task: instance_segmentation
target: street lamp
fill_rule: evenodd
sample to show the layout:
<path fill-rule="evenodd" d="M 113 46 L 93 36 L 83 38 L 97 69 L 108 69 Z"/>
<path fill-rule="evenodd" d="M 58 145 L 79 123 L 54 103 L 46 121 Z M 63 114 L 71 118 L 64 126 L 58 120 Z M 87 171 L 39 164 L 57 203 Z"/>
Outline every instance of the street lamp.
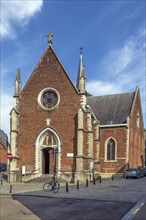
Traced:
<path fill-rule="evenodd" d="M 56 166 L 57 160 L 56 155 L 58 152 L 58 148 L 54 148 L 53 150 L 54 156 L 54 179 L 56 175 Z"/>

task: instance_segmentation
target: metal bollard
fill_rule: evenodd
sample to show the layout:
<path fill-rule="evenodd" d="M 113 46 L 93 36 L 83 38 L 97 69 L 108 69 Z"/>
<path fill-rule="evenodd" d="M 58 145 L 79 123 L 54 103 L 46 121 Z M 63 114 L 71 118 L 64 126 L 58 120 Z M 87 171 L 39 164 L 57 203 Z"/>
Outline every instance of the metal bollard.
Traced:
<path fill-rule="evenodd" d="M 86 187 L 88 187 L 88 179 L 86 179 Z"/>
<path fill-rule="evenodd" d="M 114 180 L 114 175 L 112 175 L 112 180 Z"/>
<path fill-rule="evenodd" d="M 70 191 L 68 189 L 68 182 L 66 182 L 66 192 Z"/>
<path fill-rule="evenodd" d="M 99 183 L 102 183 L 102 180 L 100 175 L 99 178 Z"/>
<path fill-rule="evenodd" d="M 77 189 L 79 189 L 79 180 L 77 180 Z"/>
<path fill-rule="evenodd" d="M 93 183 L 95 186 L 95 177 L 93 177 Z"/>
<path fill-rule="evenodd" d="M 9 193 L 12 193 L 12 185 L 10 185 L 10 188 Z"/>
<path fill-rule="evenodd" d="M 1 187 L 3 184 L 3 179 L 1 179 Z"/>

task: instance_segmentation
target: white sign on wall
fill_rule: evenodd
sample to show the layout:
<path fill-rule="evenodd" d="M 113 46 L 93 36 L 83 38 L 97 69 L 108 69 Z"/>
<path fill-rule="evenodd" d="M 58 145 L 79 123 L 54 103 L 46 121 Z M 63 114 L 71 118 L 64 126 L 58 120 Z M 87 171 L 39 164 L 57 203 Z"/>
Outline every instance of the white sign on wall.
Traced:
<path fill-rule="evenodd" d="M 74 153 L 67 153 L 67 157 L 74 157 Z"/>
<path fill-rule="evenodd" d="M 22 166 L 22 175 L 25 175 L 26 171 L 25 166 Z"/>

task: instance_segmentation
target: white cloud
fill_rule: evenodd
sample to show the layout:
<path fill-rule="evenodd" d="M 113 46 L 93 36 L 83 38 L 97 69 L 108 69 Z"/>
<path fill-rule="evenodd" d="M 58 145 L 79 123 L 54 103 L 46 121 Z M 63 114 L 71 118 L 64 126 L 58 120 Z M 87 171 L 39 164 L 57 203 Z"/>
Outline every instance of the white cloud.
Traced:
<path fill-rule="evenodd" d="M 1 28 L 1 36 L 2 38 L 6 37 L 13 38 L 15 37 L 15 25 L 19 25 L 23 26 L 27 24 L 29 22 L 30 18 L 34 16 L 37 12 L 41 11 L 41 9 L 43 5 L 43 0 L 27 1 L 23 0 L 17 0 L 11 1 L 3 0 L 1 3 L 1 24 L 0 22 Z"/>
<path fill-rule="evenodd" d="M 144 83 L 146 67 L 145 66 L 145 57 L 146 53 L 145 48 L 145 43 L 144 32 L 145 31 L 142 30 L 138 31 L 136 36 L 133 36 L 128 39 L 123 45 L 123 47 L 118 48 L 114 50 L 108 52 L 108 53 L 103 59 L 99 65 L 99 66 L 95 68 L 101 71 L 98 75 L 98 71 L 95 75 L 99 76 L 100 73 L 103 76 L 103 81 L 101 81 L 101 76 L 100 78 L 100 82 L 98 79 L 94 81 L 90 82 L 87 83 L 87 87 L 92 89 L 90 90 L 94 90 L 96 84 L 97 89 L 100 88 L 101 90 L 100 94 L 103 90 L 104 95 L 108 88 L 110 93 L 110 91 L 114 93 L 120 91 L 129 91 L 135 89 L 138 84 L 141 84 L 139 85 L 143 90 L 144 88 Z"/>
<path fill-rule="evenodd" d="M 97 81 L 91 81 L 87 83 L 87 91 L 88 91 L 92 94 L 96 96 L 97 94 L 97 96 L 102 95 L 114 94 L 115 93 L 120 92 L 120 89 L 117 89 L 115 85 L 113 85 L 115 84 L 111 82 Z"/>
<path fill-rule="evenodd" d="M 1 80 L 4 76 L 5 78 L 5 76 L 8 72 L 8 70 L 5 66 L 1 65 L 0 67 L 1 73 Z"/>
<path fill-rule="evenodd" d="M 1 108 L 0 113 L 1 111 L 1 129 L 5 131 L 4 132 L 8 135 L 9 138 L 10 130 L 10 118 L 9 114 L 13 106 L 14 105 L 13 100 L 12 94 L 6 93 L 2 93 L 1 96 L 0 102 L 1 102 L 0 104 Z"/>
<path fill-rule="evenodd" d="M 130 40 L 130 41 L 127 42 L 123 47 L 113 51 L 111 51 L 106 60 L 106 65 L 105 65 L 108 69 L 108 74 L 113 75 L 115 75 L 114 76 L 119 74 L 119 72 L 123 71 L 129 64 L 133 59 L 134 54 L 135 50 L 134 42 Z M 108 67 L 107 65 L 107 61 L 108 63 Z"/>
<path fill-rule="evenodd" d="M 135 79 L 141 76 L 137 73 L 141 72 L 144 76 L 145 60 L 145 32 L 144 28 L 139 30 L 138 30 L 137 34 L 134 36 L 129 37 L 123 44 L 124 45 L 120 47 L 112 50 L 108 52 L 101 62 L 98 67 L 96 67 L 97 70 L 101 70 L 103 72 L 100 72 L 101 75 L 106 77 L 110 82 L 112 78 L 112 80 L 116 81 L 115 80 L 119 79 L 119 77 L 124 79 L 131 77 L 131 79 Z"/>
<path fill-rule="evenodd" d="M 104 57 L 104 61 L 96 68 L 102 70 L 101 75 L 104 76 L 103 79 L 88 82 L 87 84 L 87 88 L 88 92 L 94 95 L 99 95 L 112 94 L 124 92 L 130 92 L 135 90 L 137 85 L 138 86 L 140 87 L 141 98 L 143 113 L 144 116 L 146 113 L 145 102 L 145 96 L 146 92 L 145 85 L 146 76 L 145 75 L 146 71 L 145 60 L 146 53 L 145 48 L 145 31 L 143 30 L 139 30 L 136 35 L 129 38 L 121 48 L 117 48 L 116 50 L 111 51 Z M 145 120 L 145 125 L 146 125 L 146 121 Z M 96 75 L 98 75 L 97 72 Z M 146 120 L 145 118 L 143 119 Z"/>
<path fill-rule="evenodd" d="M 133 19 L 137 17 L 138 16 L 138 12 L 136 11 L 137 12 L 133 12 L 127 15 L 126 15 L 121 19 L 123 20 L 127 20 L 130 21 L 128 20 Z"/>
<path fill-rule="evenodd" d="M 1 68 L 1 83 L 0 88 L 1 86 L 0 93 L 0 114 L 1 128 L 8 136 L 9 138 L 10 130 L 10 118 L 9 114 L 14 105 L 13 95 L 14 93 L 14 84 L 12 85 L 11 81 L 9 79 L 10 70 L 6 68 L 6 67 L 2 65 Z"/>

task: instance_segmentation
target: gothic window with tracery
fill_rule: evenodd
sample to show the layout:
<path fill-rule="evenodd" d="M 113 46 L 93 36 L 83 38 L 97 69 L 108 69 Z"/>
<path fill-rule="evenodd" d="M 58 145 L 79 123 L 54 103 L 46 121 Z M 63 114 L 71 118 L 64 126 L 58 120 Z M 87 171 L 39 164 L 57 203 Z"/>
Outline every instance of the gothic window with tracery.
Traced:
<path fill-rule="evenodd" d="M 57 146 L 57 142 L 54 136 L 51 132 L 48 132 L 43 141 L 43 144 L 44 146 L 53 147 Z"/>
<path fill-rule="evenodd" d="M 115 141 L 111 138 L 110 138 L 107 143 L 107 158 L 106 158 L 109 162 L 111 160 L 115 160 Z"/>
<path fill-rule="evenodd" d="M 45 89 L 41 90 L 38 96 L 38 103 L 41 108 L 45 110 L 52 110 L 56 108 L 59 104 L 60 100 L 60 96 L 57 90 L 53 88 L 49 87 L 47 88 L 43 88 Z"/>

